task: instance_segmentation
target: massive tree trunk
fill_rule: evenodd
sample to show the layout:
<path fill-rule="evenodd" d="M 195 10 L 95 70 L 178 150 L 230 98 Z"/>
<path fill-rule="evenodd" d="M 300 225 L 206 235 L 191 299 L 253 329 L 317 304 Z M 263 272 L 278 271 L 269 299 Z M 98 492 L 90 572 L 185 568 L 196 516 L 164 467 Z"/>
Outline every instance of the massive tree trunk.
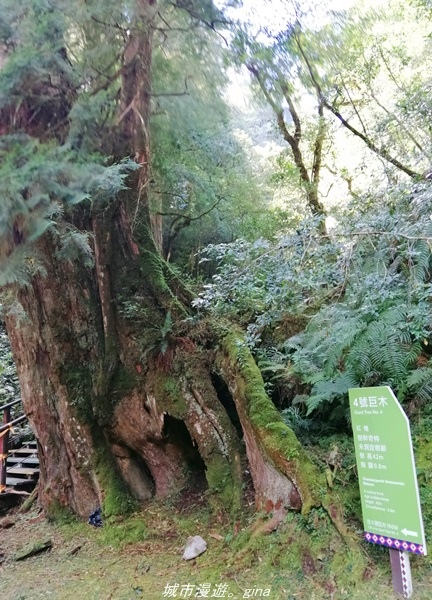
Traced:
<path fill-rule="evenodd" d="M 263 381 L 240 332 L 227 325 L 203 321 L 193 324 L 188 321 L 190 293 L 177 279 L 158 253 L 160 231 L 147 202 L 150 182 L 149 120 L 151 93 L 151 47 L 156 5 L 155 0 L 137 0 L 135 17 L 123 56 L 121 97 L 117 122 L 118 159 L 124 146 L 140 167 L 130 178 L 128 190 L 102 206 L 86 202 L 65 213 L 63 218 L 77 229 L 91 234 L 95 260 L 94 268 L 60 258 L 58 236 L 54 231 L 44 233 L 35 244 L 47 272 L 34 275 L 28 286 L 13 289 L 25 315 L 10 311 L 5 320 L 18 370 L 24 407 L 38 440 L 41 468 L 38 500 L 50 515 L 66 508 L 85 518 L 97 505 L 102 505 L 106 515 L 126 512 L 131 506 L 154 496 L 161 498 L 195 484 L 207 489 L 213 508 L 237 511 L 241 507 L 244 472 L 251 472 L 257 507 L 282 518 L 289 508 L 306 512 L 320 501 L 319 491 L 324 481 L 290 429 L 284 424 L 264 390 Z M 22 240 L 15 238 L 8 242 L 8 253 L 15 251 Z M 36 115 L 25 131 L 38 135 Z M 3 133 L 14 131 L 12 120 Z"/>
<path fill-rule="evenodd" d="M 167 350 L 163 353 L 164 339 L 155 328 L 146 327 L 139 320 L 139 311 L 147 311 L 162 330 L 166 317 L 153 294 L 144 299 L 142 295 L 154 275 L 151 260 L 144 260 L 143 285 L 137 294 L 121 287 L 131 305 L 136 300 L 137 321 L 128 322 L 120 317 L 121 305 L 115 312 L 116 351 L 119 358 L 113 370 L 107 368 L 107 351 L 102 304 L 95 274 L 84 270 L 80 265 L 69 265 L 50 259 L 48 276 L 35 278 L 32 284 L 18 293 L 27 318 L 19 324 L 12 315 L 7 317 L 7 327 L 19 374 L 24 406 L 39 443 L 41 467 L 39 498 L 43 507 L 53 515 L 62 506 L 84 517 L 100 503 L 107 515 L 127 511 L 134 497 L 138 502 L 154 496 L 164 497 L 190 485 L 204 485 L 214 508 L 236 511 L 240 508 L 244 471 L 251 471 L 258 509 L 277 512 L 282 517 L 289 508 L 306 511 L 319 503 L 318 484 L 320 477 L 293 434 L 283 423 L 265 392 L 262 379 L 240 333 L 202 323 L 188 331 L 180 326 L 178 334 L 171 332 Z M 54 253 L 52 240 L 46 239 L 39 244 L 48 256 Z"/>

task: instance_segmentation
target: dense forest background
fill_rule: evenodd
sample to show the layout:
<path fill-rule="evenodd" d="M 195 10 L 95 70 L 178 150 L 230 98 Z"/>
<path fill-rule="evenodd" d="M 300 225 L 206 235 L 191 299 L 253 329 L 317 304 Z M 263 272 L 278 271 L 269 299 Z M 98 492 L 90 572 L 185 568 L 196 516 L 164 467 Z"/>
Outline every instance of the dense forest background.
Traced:
<path fill-rule="evenodd" d="M 25 407 L 39 442 L 42 464 L 39 500 L 49 514 L 65 508 L 82 516 L 100 502 L 108 515 L 122 513 L 152 497 L 163 497 L 195 484 L 206 488 L 215 510 L 240 511 L 246 489 L 253 489 L 257 507 L 276 515 L 273 528 L 293 509 L 307 517 L 312 508 L 323 510 L 351 550 L 360 515 L 347 397 L 349 387 L 391 385 L 412 421 L 426 514 L 432 514 L 430 490 L 432 372 L 431 295 L 432 189 L 431 8 L 427 0 L 340 4 L 288 1 L 252 3 L 179 0 L 92 1 L 0 0 L 0 276 L 2 313 L 17 368 Z M 0 389 L 0 402 L 17 392 L 5 381 Z M 11 378 L 11 356 L 5 351 L 2 367 Z"/>

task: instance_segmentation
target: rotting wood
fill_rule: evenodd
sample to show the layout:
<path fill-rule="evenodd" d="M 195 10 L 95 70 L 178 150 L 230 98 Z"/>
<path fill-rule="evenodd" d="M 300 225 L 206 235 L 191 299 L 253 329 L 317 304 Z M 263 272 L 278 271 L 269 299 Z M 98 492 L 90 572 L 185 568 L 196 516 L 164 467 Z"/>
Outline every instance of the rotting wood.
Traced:
<path fill-rule="evenodd" d="M 49 551 L 52 547 L 52 541 L 49 539 L 43 541 L 39 541 L 30 546 L 28 546 L 16 555 L 15 554 L 14 560 L 17 561 L 23 560 L 30 557 L 40 553 L 44 551 Z"/>

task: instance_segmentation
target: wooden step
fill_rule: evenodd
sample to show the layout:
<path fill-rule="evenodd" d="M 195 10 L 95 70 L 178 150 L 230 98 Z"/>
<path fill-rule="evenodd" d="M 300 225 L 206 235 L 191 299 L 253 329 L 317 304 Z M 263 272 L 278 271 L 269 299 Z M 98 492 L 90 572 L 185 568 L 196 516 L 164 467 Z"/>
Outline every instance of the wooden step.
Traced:
<path fill-rule="evenodd" d="M 7 475 L 12 474 L 12 475 L 33 476 L 38 476 L 40 472 L 40 470 L 35 468 L 13 467 L 6 469 L 6 471 Z"/>
<path fill-rule="evenodd" d="M 23 485 L 30 486 L 28 485 L 32 484 L 34 485 L 34 481 L 33 483 L 32 480 L 20 478 L 12 477 L 7 477 L 6 480 L 6 486 L 9 487 L 13 487 L 21 485 Z"/>
<path fill-rule="evenodd" d="M 21 448 L 17 449 L 14 449 L 9 451 L 9 456 L 14 456 L 18 454 L 21 455 L 25 455 L 30 456 L 35 455 L 33 456 L 37 457 L 37 450 L 34 448 Z"/>
<path fill-rule="evenodd" d="M 24 442 L 22 447 L 32 447 L 37 448 L 37 444 L 36 440 L 29 440 L 31 441 Z"/>
<path fill-rule="evenodd" d="M 15 465 L 19 464 L 25 466 L 35 465 L 35 466 L 39 465 L 39 459 L 36 457 L 25 457 L 27 458 L 20 457 L 8 456 L 7 460 L 7 464 L 8 466 L 13 465 Z"/>
<path fill-rule="evenodd" d="M 20 450 L 22 450 L 20 449 L 37 451 L 37 442 L 34 440 L 30 440 L 32 441 L 27 441 L 20 444 L 19 447 L 15 448 L 11 448 L 10 451 Z"/>

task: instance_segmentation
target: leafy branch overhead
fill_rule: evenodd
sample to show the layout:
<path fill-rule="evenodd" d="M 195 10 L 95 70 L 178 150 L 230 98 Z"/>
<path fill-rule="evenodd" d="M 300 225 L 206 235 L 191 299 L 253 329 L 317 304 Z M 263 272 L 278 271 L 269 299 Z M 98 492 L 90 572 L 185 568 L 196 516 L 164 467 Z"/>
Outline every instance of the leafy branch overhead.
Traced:
<path fill-rule="evenodd" d="M 273 114 L 275 124 L 289 151 L 281 155 L 279 164 L 288 163 L 284 170 L 287 174 L 291 165 L 296 174 L 307 207 L 313 214 L 324 215 L 327 195 L 323 192 L 326 169 L 347 181 L 352 194 L 352 179 L 339 167 L 333 167 L 322 157 L 337 156 L 342 133 L 348 144 L 348 136 L 353 136 L 363 145 L 367 155 L 372 153 L 388 172 L 393 169 L 416 180 L 424 179 L 429 172 L 430 152 L 423 122 L 419 119 L 421 103 L 414 109 L 408 98 L 420 80 L 418 61 L 425 57 L 415 53 L 409 54 L 409 29 L 395 41 L 392 34 L 396 21 L 405 19 L 415 28 L 416 13 L 408 8 L 396 7 L 387 14 L 377 11 L 359 12 L 356 8 L 322 15 L 324 24 L 318 28 L 308 7 L 301 7 L 298 3 L 286 1 L 286 17 L 271 29 L 260 28 L 252 23 L 243 23 L 237 26 L 232 43 L 235 64 L 248 70 L 259 97 L 268 105 Z M 395 67 L 393 57 L 396 53 L 403 57 Z M 355 154 L 358 146 L 351 144 Z M 417 110 L 417 119 L 412 117 Z"/>

